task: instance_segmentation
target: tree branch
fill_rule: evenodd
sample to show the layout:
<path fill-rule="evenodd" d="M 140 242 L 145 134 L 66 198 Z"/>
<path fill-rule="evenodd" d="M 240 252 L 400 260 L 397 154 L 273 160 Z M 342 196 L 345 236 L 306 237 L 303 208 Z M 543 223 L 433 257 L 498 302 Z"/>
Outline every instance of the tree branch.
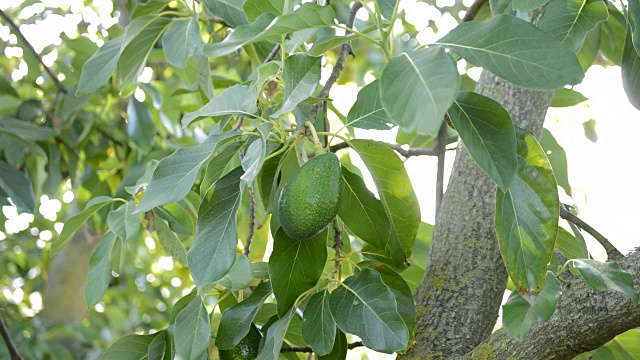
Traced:
<path fill-rule="evenodd" d="M 603 292 L 592 290 L 581 278 L 565 273 L 570 283 L 564 289 L 556 311 L 548 322 L 534 325 L 528 337 L 522 342 L 509 337 L 501 330 L 494 333 L 487 340 L 465 356 L 468 359 L 498 359 L 513 358 L 533 360 L 552 359 L 570 359 L 579 354 L 596 349 L 620 334 L 632 328 L 640 327 L 640 306 L 634 306 L 630 299 L 618 292 Z M 632 274 L 636 287 L 640 285 L 640 247 L 618 261 L 621 268 Z"/>
<path fill-rule="evenodd" d="M 256 206 L 254 194 L 252 186 L 248 186 L 247 191 L 249 203 L 249 220 L 248 235 L 245 244 L 244 251 L 244 255 L 248 257 L 250 253 L 250 248 L 255 229 L 255 206 Z"/>
<path fill-rule="evenodd" d="M 1 311 L 0 314 L 0 333 L 1 333 L 11 357 L 12 360 L 23 360 L 19 353 L 16 347 L 11 338 L 7 327 L 6 327 Z"/>
<path fill-rule="evenodd" d="M 297 352 L 308 353 L 312 353 L 313 351 L 311 347 L 290 347 L 286 348 L 282 348 L 280 352 Z M 350 350 L 359 347 L 364 346 L 362 342 L 358 341 L 353 343 L 348 344 L 348 349 Z"/>
<path fill-rule="evenodd" d="M 275 58 L 279 51 L 281 47 L 280 44 L 276 44 L 272 50 L 262 63 L 267 63 L 271 61 Z"/>
<path fill-rule="evenodd" d="M 614 245 L 609 242 L 609 240 L 581 219 L 566 209 L 566 205 L 562 204 L 560 207 L 560 217 L 575 225 L 589 234 L 599 242 L 605 249 L 607 253 L 609 259 L 618 259 L 624 256 L 620 252 Z"/>
<path fill-rule="evenodd" d="M 0 10 L 0 17 L 2 17 L 15 32 L 16 36 L 21 39 L 42 65 L 47 73 L 54 81 L 59 92 L 65 93 L 65 95 L 68 91 L 64 85 L 60 81 L 50 68 L 45 65 L 40 54 L 36 52 L 34 48 L 24 36 L 17 25 L 13 21 L 4 11 Z"/>
<path fill-rule="evenodd" d="M 468 9 L 465 15 L 461 21 L 462 22 L 466 22 L 474 20 L 480 10 L 483 6 L 489 0 L 476 0 Z"/>
<path fill-rule="evenodd" d="M 435 150 L 438 161 L 437 162 L 436 189 L 436 215 L 440 210 L 441 206 L 444 195 L 444 170 L 446 149 L 447 129 L 447 123 L 443 121 L 438 134 L 436 141 Z"/>

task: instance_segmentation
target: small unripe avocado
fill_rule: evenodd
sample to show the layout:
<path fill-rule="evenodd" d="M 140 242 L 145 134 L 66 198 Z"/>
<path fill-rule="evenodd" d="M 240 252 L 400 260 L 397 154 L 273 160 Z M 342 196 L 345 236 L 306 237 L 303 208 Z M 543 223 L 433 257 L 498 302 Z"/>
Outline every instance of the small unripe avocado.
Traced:
<path fill-rule="evenodd" d="M 249 333 L 233 348 L 226 350 L 219 350 L 219 360 L 253 360 L 257 358 L 259 351 L 259 347 L 262 336 L 259 330 L 252 323 Z"/>
<path fill-rule="evenodd" d="M 293 239 L 304 240 L 312 237 L 322 231 L 333 219 L 337 214 L 340 198 L 342 182 L 341 177 L 341 163 L 334 153 L 325 153 L 314 157 L 293 173 L 283 188 L 279 203 L 279 213 L 281 225 L 286 234 Z"/>

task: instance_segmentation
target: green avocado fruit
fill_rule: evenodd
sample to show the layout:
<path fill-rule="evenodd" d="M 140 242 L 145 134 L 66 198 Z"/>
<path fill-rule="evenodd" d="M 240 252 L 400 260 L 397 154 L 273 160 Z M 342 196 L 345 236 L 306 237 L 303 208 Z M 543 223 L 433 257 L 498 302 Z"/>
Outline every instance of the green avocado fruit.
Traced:
<path fill-rule="evenodd" d="M 282 191 L 279 202 L 279 214 L 281 226 L 287 235 L 293 239 L 300 240 L 309 239 L 323 230 L 334 218 L 337 214 L 339 205 L 342 184 L 341 175 L 341 163 L 334 153 L 325 153 L 314 157 L 293 173 L 286 183 Z"/>
<path fill-rule="evenodd" d="M 237 345 L 230 349 L 226 350 L 219 350 L 219 360 L 253 360 L 257 358 L 259 351 L 259 347 L 262 336 L 260 332 L 253 323 L 249 332 Z"/>

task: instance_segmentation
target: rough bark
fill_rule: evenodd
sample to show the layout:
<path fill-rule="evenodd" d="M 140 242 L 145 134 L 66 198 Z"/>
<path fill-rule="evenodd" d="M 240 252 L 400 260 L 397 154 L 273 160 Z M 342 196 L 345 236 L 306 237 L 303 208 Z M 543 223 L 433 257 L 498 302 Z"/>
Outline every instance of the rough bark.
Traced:
<path fill-rule="evenodd" d="M 462 143 L 458 150 L 442 208 L 437 217 L 427 270 L 415 294 L 417 310 L 415 342 L 404 358 L 449 358 L 453 356 L 466 354 L 490 335 L 496 320 L 506 286 L 507 274 L 499 250 L 494 228 L 495 184 L 476 164 Z M 551 102 L 552 93 L 523 89 L 509 83 L 484 70 L 476 88 L 477 92 L 498 101 L 510 114 L 514 123 L 540 137 L 546 112 Z"/>
<path fill-rule="evenodd" d="M 570 282 L 565 286 L 557 309 L 551 320 L 543 324 L 535 324 L 527 338 L 522 342 L 510 338 L 501 330 L 497 331 L 485 342 L 476 347 L 473 352 L 467 355 L 467 359 L 525 359 L 529 360 L 570 359 L 579 354 L 598 348 L 622 332 L 640 326 L 640 306 L 634 306 L 631 300 L 620 293 L 592 291 L 581 278 L 568 274 L 563 277 Z M 635 252 L 617 261 L 621 267 L 633 275 L 636 287 L 640 286 L 640 247 Z"/>

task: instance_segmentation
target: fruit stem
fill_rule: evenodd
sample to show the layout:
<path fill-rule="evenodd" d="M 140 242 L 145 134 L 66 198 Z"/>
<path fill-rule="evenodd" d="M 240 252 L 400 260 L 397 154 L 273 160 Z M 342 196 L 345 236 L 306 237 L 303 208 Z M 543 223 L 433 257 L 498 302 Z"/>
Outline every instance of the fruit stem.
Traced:
<path fill-rule="evenodd" d="M 314 151 L 316 156 L 321 155 L 324 151 L 317 134 L 315 129 L 313 125 L 310 121 L 305 121 L 305 126 L 311 133 L 314 145 Z"/>

